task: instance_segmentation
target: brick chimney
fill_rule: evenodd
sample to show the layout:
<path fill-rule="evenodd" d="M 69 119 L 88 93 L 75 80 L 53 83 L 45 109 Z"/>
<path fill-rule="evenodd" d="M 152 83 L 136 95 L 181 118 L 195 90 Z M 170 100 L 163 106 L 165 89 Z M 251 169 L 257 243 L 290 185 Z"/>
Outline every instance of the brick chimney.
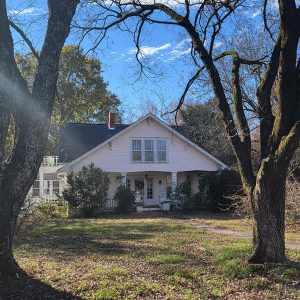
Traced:
<path fill-rule="evenodd" d="M 115 129 L 115 113 L 110 111 L 109 113 L 108 124 L 109 129 Z"/>

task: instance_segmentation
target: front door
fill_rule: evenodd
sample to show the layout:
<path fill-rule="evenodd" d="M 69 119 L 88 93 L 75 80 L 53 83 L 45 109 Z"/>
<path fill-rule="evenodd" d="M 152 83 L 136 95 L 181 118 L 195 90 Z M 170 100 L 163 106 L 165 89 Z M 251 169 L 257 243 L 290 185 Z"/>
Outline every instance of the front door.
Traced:
<path fill-rule="evenodd" d="M 146 181 L 146 187 L 144 203 L 145 206 L 151 206 L 155 205 L 153 195 L 153 178 L 147 178 Z"/>

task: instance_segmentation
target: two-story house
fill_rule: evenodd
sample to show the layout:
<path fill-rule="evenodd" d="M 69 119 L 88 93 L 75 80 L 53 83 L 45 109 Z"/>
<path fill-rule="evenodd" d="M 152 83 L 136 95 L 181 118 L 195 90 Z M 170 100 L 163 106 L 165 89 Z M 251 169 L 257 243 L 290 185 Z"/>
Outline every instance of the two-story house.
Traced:
<path fill-rule="evenodd" d="M 109 200 L 106 207 L 115 207 L 113 198 L 119 184 L 127 185 L 137 196 L 145 208 L 159 208 L 168 195 L 175 191 L 177 185 L 185 181 L 190 183 L 193 193 L 198 192 L 198 180 L 204 172 L 216 172 L 226 168 L 225 164 L 195 144 L 185 136 L 183 128 L 179 126 L 170 126 L 150 113 L 130 125 L 120 124 L 115 124 L 115 117 L 111 112 L 108 124 L 90 124 L 72 123 L 63 128 L 60 135 L 61 142 L 59 160 L 64 166 L 58 170 L 59 177 L 65 176 L 70 172 L 76 173 L 91 163 L 107 172 L 110 178 Z"/>

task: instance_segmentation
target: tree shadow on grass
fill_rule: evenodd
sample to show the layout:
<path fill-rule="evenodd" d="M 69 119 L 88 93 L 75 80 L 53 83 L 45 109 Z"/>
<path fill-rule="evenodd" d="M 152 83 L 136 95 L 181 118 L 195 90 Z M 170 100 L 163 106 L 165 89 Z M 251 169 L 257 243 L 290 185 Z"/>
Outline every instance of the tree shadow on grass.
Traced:
<path fill-rule="evenodd" d="M 99 255 L 112 256 L 116 255 L 120 257 L 125 256 L 139 256 L 158 251 L 164 252 L 167 250 L 156 245 L 155 245 L 145 243 L 137 244 L 127 243 L 126 240 L 110 240 L 108 239 L 102 240 L 101 237 L 85 235 L 65 236 L 56 236 L 42 237 L 38 237 L 35 239 L 31 239 L 29 243 L 25 244 L 20 243 L 16 243 L 17 247 L 26 247 L 26 251 L 30 251 L 33 254 L 47 253 L 47 257 L 52 257 L 57 259 L 61 259 L 65 261 L 69 261 L 79 257 L 88 257 L 95 254 Z M 143 237 L 147 239 L 147 236 Z"/>
<path fill-rule="evenodd" d="M 56 300 L 60 299 L 64 300 L 68 300 L 75 299 L 80 300 L 83 299 L 70 293 L 64 291 L 60 291 L 43 282 L 39 280 L 35 279 L 27 274 L 25 274 L 19 279 L 5 279 L 0 276 L 0 300 L 46 300 L 50 299 Z"/>

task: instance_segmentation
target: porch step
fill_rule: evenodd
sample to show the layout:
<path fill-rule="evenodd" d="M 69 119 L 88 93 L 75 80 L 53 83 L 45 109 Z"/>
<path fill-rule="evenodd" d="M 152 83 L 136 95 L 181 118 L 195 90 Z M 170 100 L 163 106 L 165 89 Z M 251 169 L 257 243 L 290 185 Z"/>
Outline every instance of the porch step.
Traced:
<path fill-rule="evenodd" d="M 159 211 L 162 209 L 159 207 L 144 207 L 143 206 L 142 211 Z"/>

